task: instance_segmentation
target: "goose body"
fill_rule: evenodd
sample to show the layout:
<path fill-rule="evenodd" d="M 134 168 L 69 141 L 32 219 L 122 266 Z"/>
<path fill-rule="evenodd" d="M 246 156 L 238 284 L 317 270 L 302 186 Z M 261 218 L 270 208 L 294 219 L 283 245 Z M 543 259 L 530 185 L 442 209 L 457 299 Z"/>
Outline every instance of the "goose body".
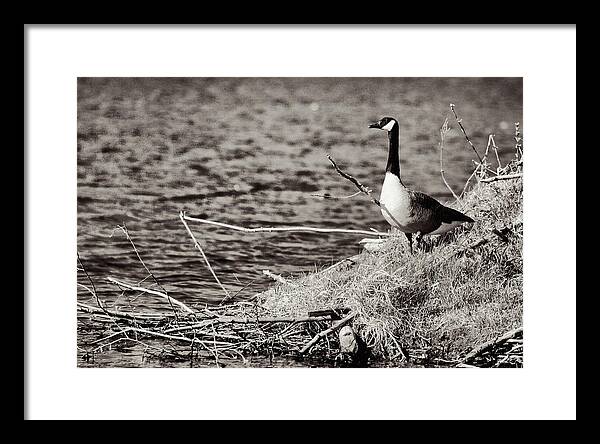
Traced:
<path fill-rule="evenodd" d="M 379 121 L 368 126 L 388 131 L 389 145 L 388 161 L 384 180 L 380 196 L 381 210 L 383 216 L 390 225 L 406 234 L 412 247 L 412 234 L 428 234 L 435 235 L 447 232 L 466 222 L 475 222 L 472 218 L 456 210 L 446 206 L 427 194 L 411 190 L 404 185 L 400 177 L 399 148 L 399 124 L 394 118 L 385 117 Z"/>
<path fill-rule="evenodd" d="M 387 172 L 384 180 L 380 197 L 380 203 L 385 207 L 381 211 L 383 216 L 390 225 L 405 233 L 442 234 L 455 228 L 465 222 L 474 222 L 471 218 L 456 210 L 445 206 L 433 198 L 425 194 L 411 190 L 404 186 L 397 176 L 391 173 Z"/>

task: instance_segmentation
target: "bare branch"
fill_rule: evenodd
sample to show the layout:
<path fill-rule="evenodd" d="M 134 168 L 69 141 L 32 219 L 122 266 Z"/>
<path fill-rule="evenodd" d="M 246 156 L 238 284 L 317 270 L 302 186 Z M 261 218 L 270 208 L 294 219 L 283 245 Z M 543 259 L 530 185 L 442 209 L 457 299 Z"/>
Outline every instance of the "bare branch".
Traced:
<path fill-rule="evenodd" d="M 477 156 L 479 160 L 479 161 L 482 165 L 484 162 L 482 158 L 473 144 L 466 131 L 462 123 L 462 119 L 458 117 L 458 116 L 455 110 L 455 105 L 451 103 L 450 107 L 459 126 L 461 130 L 467 141 Z"/>
<path fill-rule="evenodd" d="M 347 196 L 335 196 L 328 193 L 320 194 L 311 194 L 311 196 L 315 197 L 319 197 L 325 199 L 340 200 L 345 199 L 349 199 L 361 194 L 361 191 L 357 191 L 357 192 Z"/>
<path fill-rule="evenodd" d="M 78 250 L 77 253 L 77 258 L 82 271 L 84 272 L 89 282 L 90 282 L 91 288 L 79 284 L 88 290 L 93 296 L 99 308 L 109 317 L 111 317 L 109 313 L 101 302 L 97 294 L 97 291 L 94 283 L 92 279 L 85 268 L 81 259 Z"/>
<path fill-rule="evenodd" d="M 277 282 L 281 283 L 285 285 L 289 285 L 293 287 L 295 287 L 296 286 L 292 284 L 282 277 L 282 276 L 275 274 L 268 270 L 263 270 L 262 273 L 263 275 L 267 276 Z"/>
<path fill-rule="evenodd" d="M 372 190 L 365 186 L 353 176 L 343 171 L 338 167 L 336 163 L 328 153 L 326 156 L 338 173 L 340 175 L 350 181 L 364 194 L 370 198 L 370 200 L 384 211 L 385 211 L 398 227 L 400 227 L 399 223 L 393 216 L 385 206 L 379 200 L 372 196 Z"/>
<path fill-rule="evenodd" d="M 143 321 L 154 320 L 158 320 L 165 319 L 165 316 L 163 315 L 148 313 L 137 313 L 121 312 L 107 309 L 103 310 L 77 301 L 77 309 L 85 313 L 106 315 L 106 316 L 126 319 L 131 320 L 139 320 Z"/>
<path fill-rule="evenodd" d="M 238 231 L 248 233 L 271 232 L 294 232 L 317 233 L 332 233 L 365 235 L 378 236 L 388 236 L 391 234 L 382 232 L 361 230 L 339 229 L 330 229 L 311 227 L 300 226 L 280 227 L 270 227 L 248 228 L 194 217 L 188 216 L 183 212 L 182 212 L 184 220 L 206 224 Z"/>
<path fill-rule="evenodd" d="M 177 316 L 176 311 L 172 304 L 172 299 L 168 295 L 168 293 L 164 287 L 160 283 L 154 274 L 150 270 L 146 265 L 142 259 L 128 231 L 128 230 L 124 223 L 122 226 L 117 226 L 125 235 L 127 239 L 130 243 L 138 259 L 146 271 L 153 279 L 156 284 L 162 291 L 167 297 L 173 313 Z"/>
<path fill-rule="evenodd" d="M 515 122 L 515 137 L 514 135 L 515 143 L 515 156 L 516 160 L 521 160 L 523 153 L 523 141 L 520 130 L 520 124 L 519 122 Z"/>
<path fill-rule="evenodd" d="M 201 341 L 196 338 L 190 338 L 183 336 L 179 336 L 169 335 L 156 331 L 140 328 L 128 327 L 123 330 L 116 333 L 121 334 L 125 334 L 128 332 L 135 332 L 146 335 L 151 336 L 178 341 L 181 341 L 194 344 L 195 343 L 201 344 L 201 343 L 214 345 L 229 345 L 229 342 L 218 342 L 215 340 L 209 342 L 205 341 Z M 117 335 L 112 335 L 108 337 L 115 337 Z"/>
<path fill-rule="evenodd" d="M 319 333 L 301 349 L 299 353 L 302 355 L 309 351 L 313 346 L 323 338 L 329 334 L 337 330 L 342 327 L 353 319 L 356 315 L 356 313 L 352 313 L 345 317 L 336 324 L 328 329 L 324 330 Z"/>
<path fill-rule="evenodd" d="M 182 302 L 175 299 L 165 293 L 154 290 L 149 289 L 142 287 L 132 285 L 122 282 L 110 277 L 107 278 L 108 281 L 117 285 L 131 290 L 138 291 L 158 296 L 167 299 L 171 305 L 177 305 L 185 311 L 189 313 L 193 313 L 195 312 Z"/>
<path fill-rule="evenodd" d="M 440 130 L 440 137 L 441 139 L 439 144 L 440 152 L 440 173 L 443 181 L 446 186 L 457 201 L 459 201 L 459 197 L 455 193 L 448 183 L 446 179 L 444 174 L 443 161 L 443 151 L 445 140 L 445 135 L 449 132 L 448 119 L 446 118 Z"/>
<path fill-rule="evenodd" d="M 466 363 L 473 358 L 488 349 L 494 346 L 504 342 L 523 332 L 523 327 L 519 327 L 506 333 L 499 337 L 484 343 L 480 345 L 475 348 L 463 358 L 462 363 Z"/>
<path fill-rule="evenodd" d="M 481 179 L 480 182 L 482 182 L 487 183 L 502 180 L 506 180 L 520 178 L 523 176 L 522 173 L 516 173 L 514 174 L 507 174 Z"/>
<path fill-rule="evenodd" d="M 502 168 L 501 162 L 499 158 L 498 149 L 495 142 L 494 135 L 490 134 L 488 142 L 488 146 L 491 142 L 491 145 L 495 153 L 496 160 L 498 165 L 497 169 L 498 173 Z"/>
<path fill-rule="evenodd" d="M 471 174 L 465 183 L 465 184 L 461 193 L 460 197 L 462 198 L 466 192 L 467 190 L 467 188 L 472 178 L 477 174 L 478 170 L 477 167 Z"/>
<path fill-rule="evenodd" d="M 190 229 L 185 219 L 184 213 L 182 210 L 179 215 L 179 216 L 187 231 L 191 237 L 193 241 L 195 246 L 200 252 L 209 270 L 217 283 L 222 289 L 226 296 L 221 300 L 220 305 L 226 300 L 230 298 L 230 294 L 224 286 L 216 275 L 209 262 L 203 250 L 196 239 L 193 233 Z"/>

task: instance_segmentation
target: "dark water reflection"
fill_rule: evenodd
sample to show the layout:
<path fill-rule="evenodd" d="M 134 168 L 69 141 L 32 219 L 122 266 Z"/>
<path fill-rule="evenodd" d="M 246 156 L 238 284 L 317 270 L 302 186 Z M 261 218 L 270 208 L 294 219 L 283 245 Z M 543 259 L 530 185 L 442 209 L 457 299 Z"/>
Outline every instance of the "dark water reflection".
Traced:
<path fill-rule="evenodd" d="M 78 83 L 78 249 L 103 298 L 112 299 L 115 289 L 103 280 L 107 275 L 130 282 L 140 280 L 146 275 L 124 235 L 114 228 L 119 224 L 126 224 L 145 262 L 171 294 L 190 304 L 219 302 L 223 297 L 177 216 L 179 211 L 222 222 L 251 227 L 296 225 L 385 230 L 386 225 L 377 208 L 366 199 L 357 198 L 350 201 L 325 201 L 311 197 L 311 193 L 324 192 L 341 195 L 354 193 L 352 185 L 335 174 L 324 155 L 329 152 L 344 169 L 378 192 L 385 167 L 387 139 L 383 133 L 368 129 L 368 123 L 385 115 L 396 116 L 401 123 L 401 158 L 403 178 L 408 185 L 446 201 L 449 195 L 439 176 L 439 129 L 445 117 L 451 116 L 448 105 L 454 102 L 476 146 L 483 151 L 489 133 L 494 133 L 504 161 L 512 157 L 514 122 L 522 122 L 522 83 L 520 79 L 440 78 L 339 78 L 197 78 L 193 79 L 80 79 Z M 221 280 L 231 292 L 247 298 L 271 284 L 261 272 L 264 268 L 285 275 L 315 269 L 358 252 L 357 236 L 294 234 L 245 234 L 199 225 L 191 225 Z M 472 155 L 452 118 L 446 143 L 445 170 L 450 184 L 458 190 L 472 171 Z M 137 299 L 136 304 L 149 309 L 158 308 L 154 301 Z M 79 299 L 89 301 L 88 294 L 80 288 Z M 115 304 L 127 304 L 122 297 Z"/>

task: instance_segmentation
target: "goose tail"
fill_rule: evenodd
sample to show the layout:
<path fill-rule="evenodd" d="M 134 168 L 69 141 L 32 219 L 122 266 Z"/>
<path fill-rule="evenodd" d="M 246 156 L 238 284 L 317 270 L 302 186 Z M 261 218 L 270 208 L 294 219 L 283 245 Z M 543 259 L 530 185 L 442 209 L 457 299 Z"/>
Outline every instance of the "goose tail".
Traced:
<path fill-rule="evenodd" d="M 442 234 L 452 230 L 466 222 L 470 223 L 475 222 L 472 218 L 454 209 L 445 206 L 442 208 L 441 215 L 442 223 L 438 228 L 429 234 L 434 235 Z"/>
<path fill-rule="evenodd" d="M 466 222 L 471 223 L 475 221 L 470 217 L 459 211 L 448 207 L 443 207 L 442 218 L 442 223 Z"/>

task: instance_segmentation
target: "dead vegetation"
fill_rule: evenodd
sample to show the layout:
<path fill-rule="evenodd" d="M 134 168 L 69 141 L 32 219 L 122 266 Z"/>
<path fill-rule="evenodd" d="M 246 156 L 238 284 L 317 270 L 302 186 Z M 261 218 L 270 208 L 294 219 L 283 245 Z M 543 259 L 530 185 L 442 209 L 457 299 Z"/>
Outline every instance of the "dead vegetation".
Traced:
<path fill-rule="evenodd" d="M 210 360 L 219 366 L 225 360 L 235 360 L 247 365 L 250 356 L 305 358 L 315 356 L 324 364 L 364 365 L 368 363 L 402 366 L 519 367 L 523 366 L 522 305 L 522 254 L 523 232 L 522 205 L 522 141 L 519 124 L 515 125 L 515 158 L 505 165 L 501 165 L 493 135 L 489 136 L 485 152 L 480 155 L 457 114 L 453 104 L 451 110 L 469 146 L 477 154 L 473 173 L 460 193 L 451 190 L 444 177 L 443 162 L 444 136 L 449 124 L 446 119 L 440 133 L 440 173 L 455 199 L 454 205 L 477 221 L 469 229 L 461 228 L 442 236 L 426 237 L 418 250 L 410 254 L 402 233 L 381 233 L 364 230 L 333 230 L 352 235 L 370 236 L 378 241 L 377 247 L 318 271 L 299 276 L 286 277 L 267 271 L 274 281 L 273 287 L 248 301 L 238 302 L 219 280 L 188 222 L 253 233 L 298 230 L 316 233 L 331 231 L 325 228 L 303 227 L 249 229 L 191 217 L 182 212 L 178 215 L 184 227 L 225 296 L 218 306 L 190 307 L 169 294 L 145 264 L 125 226 L 118 227 L 127 238 L 147 274 L 140 281 L 128 283 L 106 276 L 120 294 L 163 299 L 169 310 L 162 314 L 146 313 L 133 306 L 128 312 L 112 310 L 101 301 L 79 255 L 78 270 L 81 274 L 80 286 L 90 293 L 93 304 L 78 302 L 78 319 L 104 326 L 96 338 L 79 345 L 81 357 L 89 360 L 110 348 L 125 344 L 140 344 L 149 355 L 166 360 Z M 350 356 L 342 351 L 337 332 L 350 325 L 358 345 Z M 344 171 L 328 156 L 337 173 L 354 184 L 359 191 L 345 199 L 363 194 L 378 205 L 369 188 Z M 316 195 L 322 198 L 336 198 L 327 193 Z"/>

